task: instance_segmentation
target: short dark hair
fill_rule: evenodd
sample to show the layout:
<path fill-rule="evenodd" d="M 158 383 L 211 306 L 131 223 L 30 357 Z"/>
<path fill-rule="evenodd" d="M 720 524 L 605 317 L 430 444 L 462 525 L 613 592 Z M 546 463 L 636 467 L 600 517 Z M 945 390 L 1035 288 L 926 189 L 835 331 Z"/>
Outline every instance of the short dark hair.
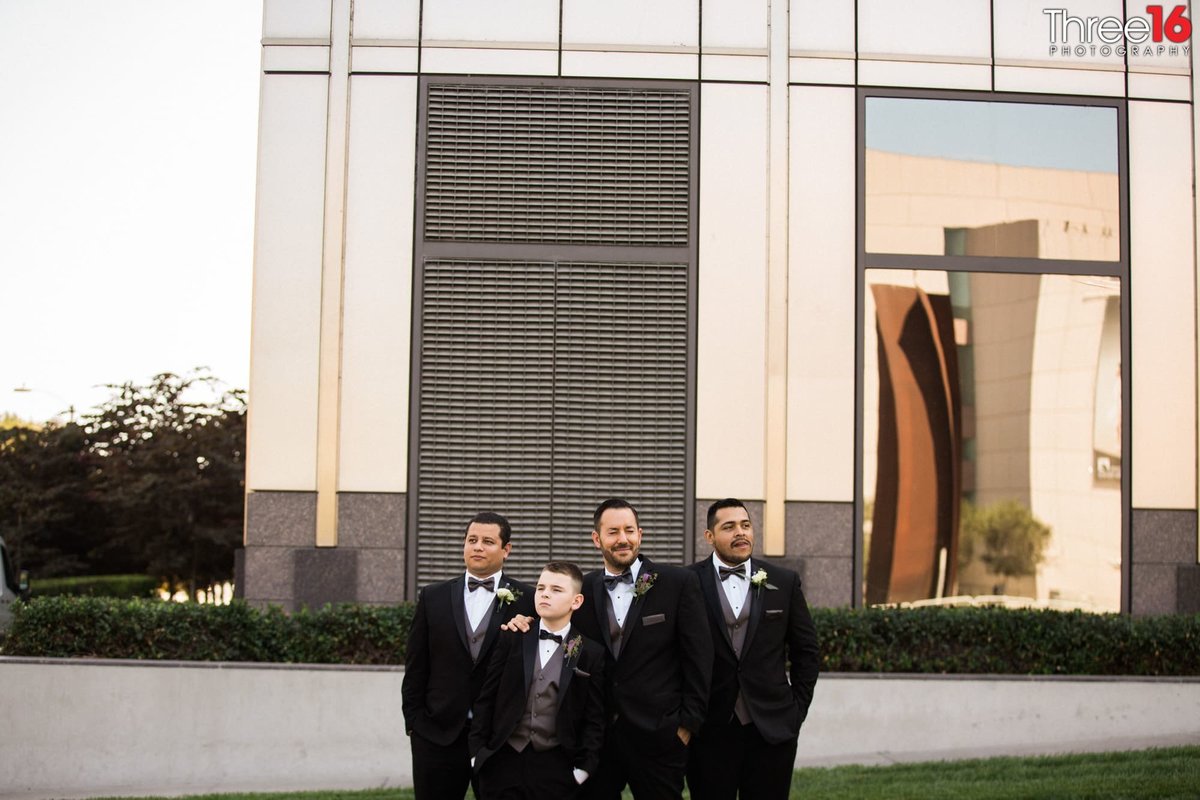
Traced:
<path fill-rule="evenodd" d="M 484 511 L 476 514 L 468 523 L 464 532 L 464 537 L 468 531 L 471 525 L 476 523 L 490 525 L 494 525 L 499 526 L 502 545 L 506 545 L 510 543 L 511 535 L 511 526 L 507 519 L 501 515 L 497 513 L 489 511 Z"/>
<path fill-rule="evenodd" d="M 575 563 L 567 561 L 550 561 L 542 569 L 543 572 L 549 572 L 564 575 L 571 579 L 577 594 L 582 591 L 583 579 L 583 574 L 581 570 Z"/>
<path fill-rule="evenodd" d="M 638 514 L 635 508 L 628 502 L 619 498 L 611 498 L 602 502 L 596 509 L 593 516 L 593 530 L 599 530 L 599 523 L 604 513 L 609 510 L 614 509 L 628 509 L 633 512 L 635 519 L 635 524 L 641 525 L 638 521 Z"/>
<path fill-rule="evenodd" d="M 746 510 L 745 505 L 739 500 L 735 498 L 725 498 L 714 502 L 710 505 L 707 512 L 706 527 L 707 530 L 712 530 L 715 523 L 717 512 L 725 508 L 736 507 Z"/>

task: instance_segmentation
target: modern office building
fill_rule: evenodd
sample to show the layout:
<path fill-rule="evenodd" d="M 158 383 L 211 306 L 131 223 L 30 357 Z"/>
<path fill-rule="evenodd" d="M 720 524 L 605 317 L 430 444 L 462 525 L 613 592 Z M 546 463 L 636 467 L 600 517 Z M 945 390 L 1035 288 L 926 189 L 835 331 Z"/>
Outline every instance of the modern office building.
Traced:
<path fill-rule="evenodd" d="M 1200 610 L 1197 510 L 1196 106 L 1188 8 L 1093 0 L 1062 4 L 1009 0 L 265 0 L 245 542 L 238 583 L 246 599 L 293 608 L 333 601 L 395 603 L 460 570 L 464 524 L 477 510 L 496 509 L 514 522 L 513 570 L 527 579 L 549 557 L 599 563 L 589 535 L 594 504 L 617 494 L 641 511 L 644 553 L 682 563 L 705 555 L 703 511 L 713 499 L 737 495 L 750 506 L 762 554 L 798 568 L 813 605 L 944 602 L 994 595 L 1050 607 L 1147 613 Z"/>

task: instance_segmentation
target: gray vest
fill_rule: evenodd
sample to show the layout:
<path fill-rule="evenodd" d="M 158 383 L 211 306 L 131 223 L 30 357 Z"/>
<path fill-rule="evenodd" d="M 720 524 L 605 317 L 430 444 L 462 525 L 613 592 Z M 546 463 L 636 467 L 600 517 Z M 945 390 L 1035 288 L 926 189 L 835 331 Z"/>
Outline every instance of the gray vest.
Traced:
<path fill-rule="evenodd" d="M 516 752 L 522 752 L 526 746 L 532 744 L 534 750 L 540 752 L 551 749 L 560 744 L 557 734 L 556 718 L 558 709 L 558 692 L 564 659 L 561 643 L 555 649 L 543 667 L 539 665 L 540 653 L 535 655 L 535 668 L 532 683 L 529 688 L 525 712 L 507 742 Z M 528 635 L 536 635 L 531 631 Z"/>
<path fill-rule="evenodd" d="M 614 658 L 618 658 L 619 656 L 623 631 L 622 627 L 617 621 L 615 614 L 614 604 L 612 601 L 611 593 L 605 589 L 604 592 L 612 651 Z M 625 620 L 628 620 L 628 612 Z M 629 609 L 632 610 L 632 603 Z"/>
<path fill-rule="evenodd" d="M 753 587 L 749 591 L 739 613 L 735 616 L 721 582 L 718 579 L 717 593 L 735 656 L 740 660 L 742 648 L 744 644 L 753 592 Z M 734 714 L 740 723 L 744 725 L 750 722 L 750 718 L 739 689 L 735 703 Z"/>
<path fill-rule="evenodd" d="M 466 617 L 465 621 L 468 634 L 469 649 L 473 662 L 478 662 L 482 646 L 497 603 L 493 600 L 488 606 L 478 625 L 473 631 L 470 627 L 470 615 L 464 612 Z"/>

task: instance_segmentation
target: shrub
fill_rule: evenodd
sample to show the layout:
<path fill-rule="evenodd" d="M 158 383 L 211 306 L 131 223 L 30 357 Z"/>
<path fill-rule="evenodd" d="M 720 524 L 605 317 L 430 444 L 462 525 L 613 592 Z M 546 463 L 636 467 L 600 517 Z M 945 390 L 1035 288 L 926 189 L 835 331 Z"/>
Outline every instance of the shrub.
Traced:
<path fill-rule="evenodd" d="M 1200 615 L 1173 615 L 1139 618 L 1112 614 L 995 608 L 930 608 L 902 609 L 814 609 L 825 671 L 993 674 L 1179 676 L 1200 674 Z"/>
<path fill-rule="evenodd" d="M 823 672 L 1177 676 L 1200 675 L 1200 614 L 1139 618 L 1071 612 L 993 608 L 890 608 L 882 609 L 813 609 L 821 647 Z M 240 602 L 225 606 L 68 596 L 39 598 L 16 605 L 13 625 L 3 648 L 4 656 L 71 657 L 302 663 L 403 664 L 414 605 L 385 606 L 342 605 L 288 614 L 276 607 L 260 610 Z"/>
<path fill-rule="evenodd" d="M 121 598 L 152 598 L 159 582 L 153 576 L 136 575 L 109 575 L 78 577 L 35 579 L 31 580 L 30 588 L 31 596 L 43 597 L 67 595 L 79 595 Z"/>

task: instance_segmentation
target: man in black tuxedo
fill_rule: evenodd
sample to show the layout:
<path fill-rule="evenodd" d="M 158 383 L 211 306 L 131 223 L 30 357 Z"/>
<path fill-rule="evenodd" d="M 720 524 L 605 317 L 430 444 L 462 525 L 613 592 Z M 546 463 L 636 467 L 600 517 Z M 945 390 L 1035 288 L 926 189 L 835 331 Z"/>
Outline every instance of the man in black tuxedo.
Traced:
<path fill-rule="evenodd" d="M 490 659 L 482 691 L 474 707 L 469 745 L 483 800 L 569 800 L 577 796 L 577 787 L 596 771 L 604 732 L 604 651 L 601 645 L 572 630 L 572 615 L 583 603 L 581 570 L 571 562 L 550 562 L 544 567 L 535 589 L 535 607 L 540 619 L 538 630 L 502 633 Z"/>
<path fill-rule="evenodd" d="M 481 689 L 488 660 L 502 624 L 516 614 L 533 614 L 533 588 L 504 576 L 502 566 L 511 551 L 511 529 L 507 520 L 498 514 L 484 512 L 476 515 L 467 526 L 463 552 L 466 573 L 450 580 L 425 586 L 420 592 L 407 646 L 402 702 L 406 730 L 411 742 L 414 771 L 414 789 L 417 800 L 451 800 L 464 797 L 472 776 L 468 751 L 469 712 Z"/>
<path fill-rule="evenodd" d="M 704 722 L 713 660 L 713 647 L 697 576 L 685 568 L 657 564 L 639 555 L 642 533 L 635 509 L 625 500 L 611 499 L 599 505 L 594 514 L 592 540 L 603 556 L 604 568 L 588 574 L 584 580 L 585 609 L 575 617 L 584 636 L 603 643 L 606 650 L 605 676 L 608 689 L 607 730 L 597 773 L 584 785 L 584 795 L 595 800 L 616 800 L 628 783 L 636 800 L 681 798 L 690 740 Z"/>
<path fill-rule="evenodd" d="M 796 572 L 752 557 L 755 532 L 742 502 L 730 498 L 715 502 L 709 508 L 705 536 L 715 553 L 691 566 L 701 582 L 715 654 L 707 720 L 693 742 L 688 765 L 688 785 L 694 800 L 786 800 L 789 794 L 799 731 L 812 700 L 819 667 L 819 653 L 815 628 Z"/>

